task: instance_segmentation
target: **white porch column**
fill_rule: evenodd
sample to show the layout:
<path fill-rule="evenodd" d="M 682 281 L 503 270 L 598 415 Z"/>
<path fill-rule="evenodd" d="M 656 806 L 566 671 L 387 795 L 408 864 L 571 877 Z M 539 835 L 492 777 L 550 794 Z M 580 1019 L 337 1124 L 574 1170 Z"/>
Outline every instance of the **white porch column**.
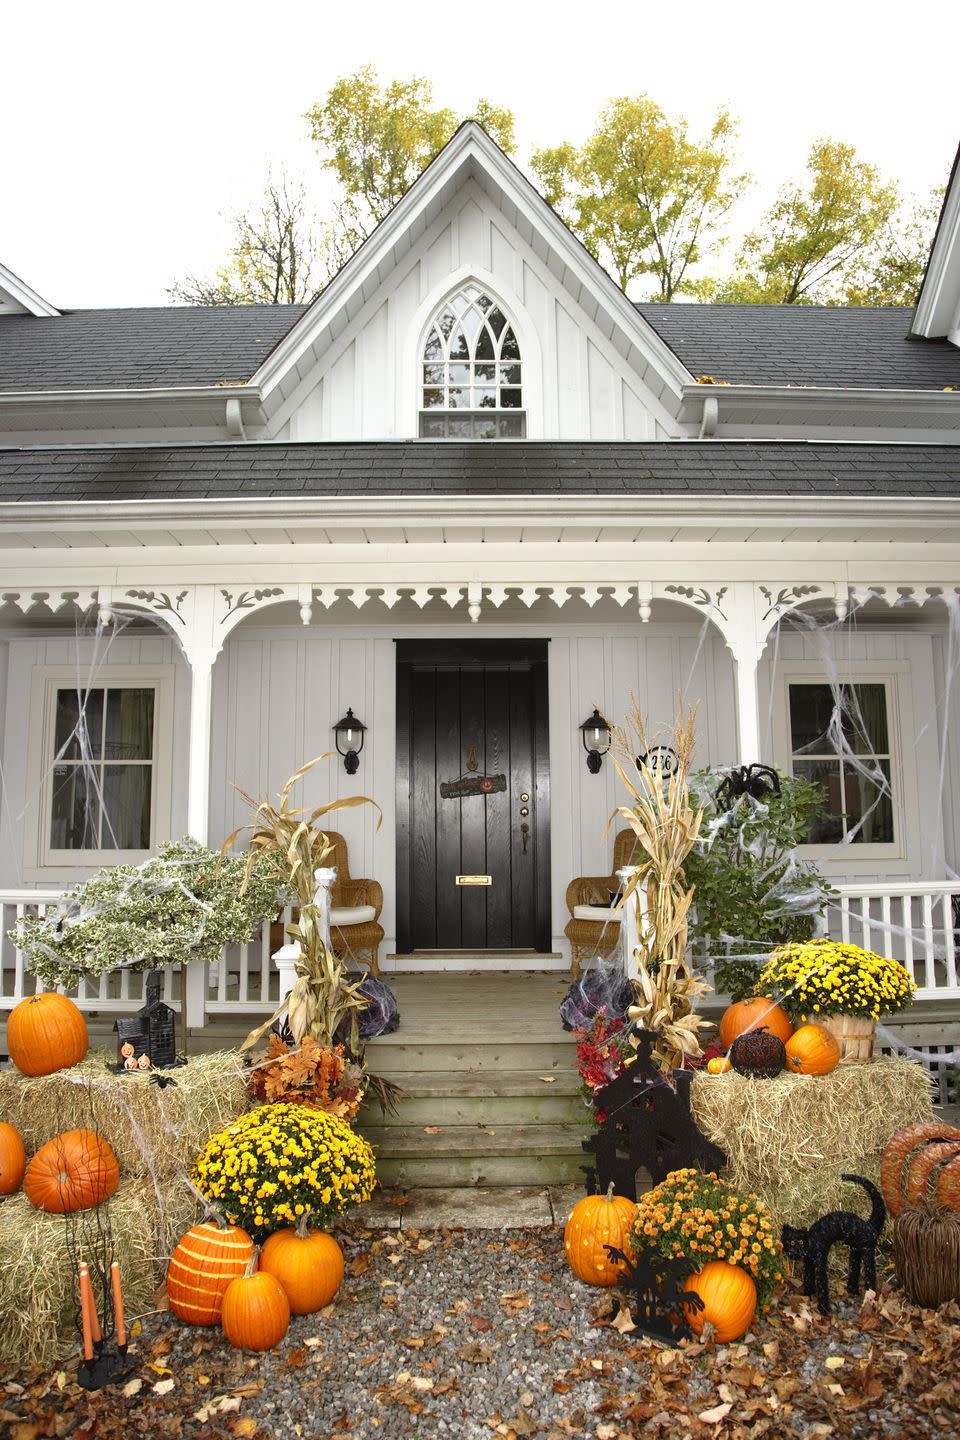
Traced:
<path fill-rule="evenodd" d="M 757 672 L 765 638 L 758 620 L 756 587 L 753 582 L 737 582 L 732 586 L 728 604 L 728 617 L 722 628 L 735 668 L 737 727 L 737 762 L 745 765 L 761 762 L 761 731 Z"/>
<path fill-rule="evenodd" d="M 215 656 L 211 650 L 190 653 L 191 687 L 188 769 L 187 833 L 206 846 L 208 839 L 212 696 L 212 673 Z"/>

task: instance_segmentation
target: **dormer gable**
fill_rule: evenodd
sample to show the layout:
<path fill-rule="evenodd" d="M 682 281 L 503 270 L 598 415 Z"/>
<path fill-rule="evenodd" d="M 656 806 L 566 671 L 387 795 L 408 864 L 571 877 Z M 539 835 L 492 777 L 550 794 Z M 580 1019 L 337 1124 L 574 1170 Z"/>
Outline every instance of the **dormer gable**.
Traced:
<path fill-rule="evenodd" d="M 0 263 L 0 315 L 25 314 L 37 317 L 53 317 L 61 314 L 59 310 L 43 298 L 34 290 L 5 266 Z"/>
<path fill-rule="evenodd" d="M 947 188 L 910 333 L 917 338 L 949 340 L 953 345 L 960 346 L 960 148 L 958 149 Z"/>

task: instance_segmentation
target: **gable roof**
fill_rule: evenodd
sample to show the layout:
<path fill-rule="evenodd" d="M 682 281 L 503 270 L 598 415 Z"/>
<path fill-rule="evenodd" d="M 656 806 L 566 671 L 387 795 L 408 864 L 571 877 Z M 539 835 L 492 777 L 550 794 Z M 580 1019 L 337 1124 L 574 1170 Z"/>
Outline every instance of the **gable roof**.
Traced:
<path fill-rule="evenodd" d="M 246 500 L 251 501 L 324 499 L 333 497 L 533 495 L 559 498 L 572 495 L 669 496 L 694 502 L 708 496 L 764 496 L 809 500 L 821 497 L 960 499 L 960 446 L 714 440 L 705 442 L 513 442 L 483 443 L 379 442 L 333 443 L 37 448 L 0 450 L 0 505 L 44 502 L 61 507 L 79 502 Z"/>
<path fill-rule="evenodd" d="M 695 378 L 704 374 L 732 384 L 932 390 L 953 386 L 960 390 L 960 350 L 943 340 L 919 343 L 908 338 L 912 310 L 901 308 L 842 307 L 794 305 L 680 304 L 637 303 L 636 308 L 657 331 Z"/>
<path fill-rule="evenodd" d="M 0 392 L 73 390 L 181 386 L 204 386 L 245 382 L 308 307 L 301 305 L 236 305 L 208 307 L 166 307 L 76 310 L 44 318 L 27 315 L 0 315 Z"/>
<path fill-rule="evenodd" d="M 960 147 L 958 147 L 948 182 L 912 323 L 912 333 L 919 337 L 948 337 L 956 345 L 960 345 Z"/>
<path fill-rule="evenodd" d="M 56 308 L 42 297 L 29 285 L 5 266 L 0 263 L 0 315 L 9 313 L 39 316 L 53 316 L 59 313 Z"/>

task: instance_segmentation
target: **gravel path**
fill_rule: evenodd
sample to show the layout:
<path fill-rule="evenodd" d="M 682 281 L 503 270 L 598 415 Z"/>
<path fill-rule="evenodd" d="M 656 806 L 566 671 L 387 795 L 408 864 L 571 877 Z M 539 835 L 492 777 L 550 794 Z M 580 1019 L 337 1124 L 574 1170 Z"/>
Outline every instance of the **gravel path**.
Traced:
<path fill-rule="evenodd" d="M 614 1295 L 578 1283 L 565 1264 L 561 1230 L 356 1232 L 344 1238 L 349 1273 L 338 1300 L 324 1315 L 295 1319 L 282 1347 L 260 1358 L 230 1356 L 236 1380 L 264 1384 L 242 1407 L 273 1440 L 368 1440 L 372 1437 L 454 1437 L 458 1440 L 581 1435 L 613 1440 L 640 1435 L 794 1436 L 945 1437 L 960 1431 L 960 1399 L 955 1370 L 945 1382 L 936 1344 L 950 1357 L 960 1341 L 960 1313 L 916 1335 L 898 1297 L 867 1307 L 841 1299 L 835 1320 L 822 1320 L 795 1292 L 740 1345 L 667 1349 L 608 1325 Z M 196 1335 L 166 1318 L 172 1371 L 191 1364 Z M 909 1412 L 891 1411 L 892 1396 L 909 1406 Z"/>

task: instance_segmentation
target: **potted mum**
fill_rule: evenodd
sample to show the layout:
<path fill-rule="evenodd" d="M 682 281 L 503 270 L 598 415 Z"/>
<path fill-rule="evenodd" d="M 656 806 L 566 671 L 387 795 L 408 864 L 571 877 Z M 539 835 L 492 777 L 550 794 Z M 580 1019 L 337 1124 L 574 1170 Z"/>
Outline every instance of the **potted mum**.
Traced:
<path fill-rule="evenodd" d="M 912 1003 L 917 986 L 903 964 L 851 944 L 823 938 L 781 946 L 771 954 L 759 977 L 758 994 L 776 998 L 794 1022 L 817 1022 L 833 1034 L 841 1047 L 841 1064 L 865 1061 L 872 1057 L 877 1019 L 882 1015 L 900 1011 Z"/>

